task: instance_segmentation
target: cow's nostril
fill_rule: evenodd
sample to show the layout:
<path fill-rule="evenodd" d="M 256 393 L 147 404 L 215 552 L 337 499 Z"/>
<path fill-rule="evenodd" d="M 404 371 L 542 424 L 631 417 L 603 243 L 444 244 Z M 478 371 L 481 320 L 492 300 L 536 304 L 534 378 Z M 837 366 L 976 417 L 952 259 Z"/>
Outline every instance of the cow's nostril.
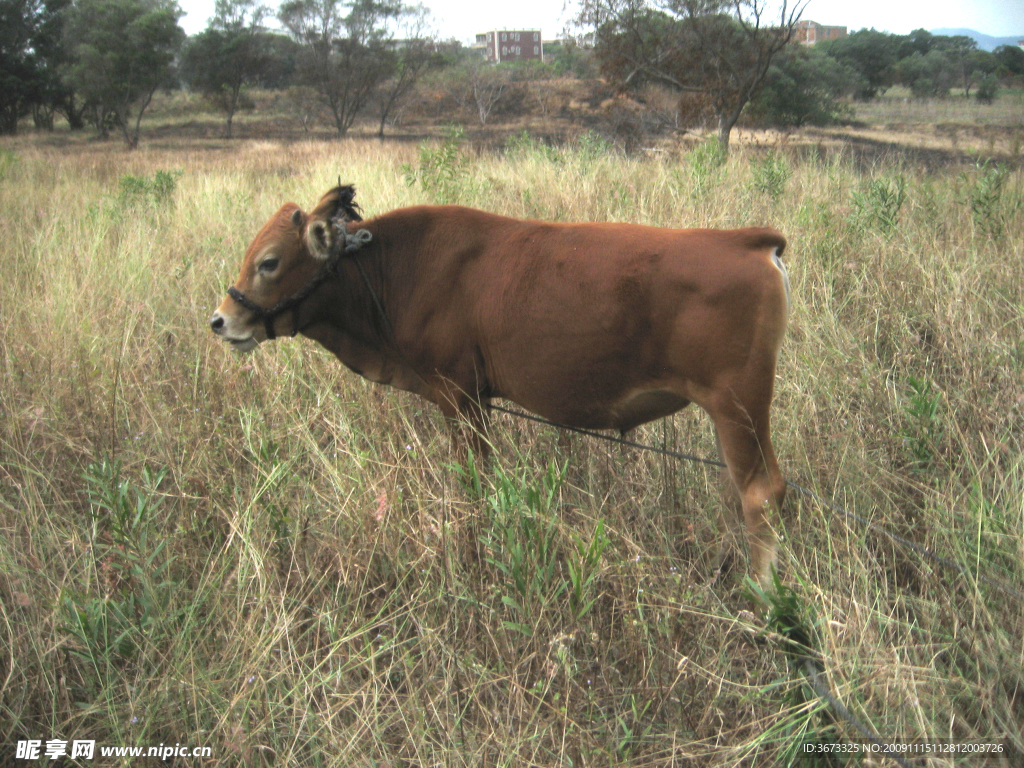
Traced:
<path fill-rule="evenodd" d="M 212 331 L 216 333 L 220 333 L 224 326 L 225 322 L 224 317 L 217 315 L 211 319 L 210 323 Z"/>

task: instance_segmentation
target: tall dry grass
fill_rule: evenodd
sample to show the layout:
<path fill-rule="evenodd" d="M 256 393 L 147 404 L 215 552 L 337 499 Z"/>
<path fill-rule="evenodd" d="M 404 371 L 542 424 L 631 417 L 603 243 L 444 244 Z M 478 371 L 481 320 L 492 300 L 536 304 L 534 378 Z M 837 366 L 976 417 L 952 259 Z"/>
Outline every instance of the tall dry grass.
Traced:
<path fill-rule="evenodd" d="M 9 760 L 18 739 L 97 739 L 101 744 L 210 744 L 216 764 L 377 766 L 764 765 L 789 763 L 804 742 L 860 740 L 810 693 L 775 635 L 757 634 L 738 572 L 729 584 L 708 586 L 718 502 L 714 472 L 497 417 L 494 464 L 487 473 L 456 465 L 436 410 L 414 397 L 364 383 L 307 340 L 283 340 L 236 359 L 205 326 L 255 230 L 288 198 L 309 206 L 340 177 L 357 184 L 366 214 L 439 198 L 513 215 L 568 220 L 628 220 L 664 226 L 774 225 L 786 233 L 794 306 L 776 385 L 775 442 L 786 476 L 963 565 L 965 577 L 790 494 L 780 563 L 795 611 L 814 636 L 831 686 L 854 713 L 887 739 L 1002 741 L 1018 762 L 1024 755 L 1024 607 L 975 573 L 1024 589 L 1024 292 L 1022 175 L 992 166 L 953 168 L 929 176 L 893 160 L 864 174 L 842 158 L 736 152 L 724 163 L 710 146 L 656 159 L 629 159 L 591 136 L 560 150 L 520 137 L 507 153 L 473 153 L 453 142 L 448 156 L 370 141 L 122 151 L 90 144 L 59 152 L 27 139 L 9 143 L 0 163 L 0 228 L 5 270 L 0 285 L 0 760 Z M 638 430 L 638 440 L 713 456 L 714 438 L 702 413 L 690 411 Z"/>

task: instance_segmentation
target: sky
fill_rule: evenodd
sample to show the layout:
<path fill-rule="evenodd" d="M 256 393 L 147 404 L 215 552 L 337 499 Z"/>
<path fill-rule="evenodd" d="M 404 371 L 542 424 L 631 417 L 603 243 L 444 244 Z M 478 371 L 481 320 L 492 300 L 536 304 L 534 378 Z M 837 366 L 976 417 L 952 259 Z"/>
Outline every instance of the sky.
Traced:
<path fill-rule="evenodd" d="M 969 28 L 995 37 L 1018 36 L 1024 39 L 1024 0 L 855 0 L 810 0 L 803 17 L 823 24 L 847 26 L 850 31 L 868 27 L 904 35 L 916 28 Z M 471 43 L 477 32 L 498 29 L 540 28 L 545 39 L 557 38 L 575 12 L 576 0 L 419 0 L 432 11 L 441 36 Z M 213 11 L 214 0 L 177 0 L 186 14 L 180 22 L 187 33 L 193 34 L 203 29 Z M 270 7 L 275 8 L 278 0 L 265 0 Z"/>

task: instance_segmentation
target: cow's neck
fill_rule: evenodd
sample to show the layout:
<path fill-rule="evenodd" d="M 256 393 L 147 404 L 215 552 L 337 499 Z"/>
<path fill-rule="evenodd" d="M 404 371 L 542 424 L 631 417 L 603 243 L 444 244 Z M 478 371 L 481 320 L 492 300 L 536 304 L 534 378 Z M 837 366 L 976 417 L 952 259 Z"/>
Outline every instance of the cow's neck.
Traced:
<path fill-rule="evenodd" d="M 383 350 L 358 339 L 329 323 L 316 323 L 302 333 L 319 343 L 333 354 L 351 370 L 369 380 L 419 394 L 427 398 L 430 393 L 418 373 L 388 350 Z"/>
<path fill-rule="evenodd" d="M 389 273 L 389 259 L 400 258 L 397 254 L 387 253 L 387 259 L 375 243 L 361 253 L 343 259 L 339 267 L 339 280 L 333 281 L 318 293 L 316 302 L 311 308 L 310 324 L 302 332 L 326 348 L 350 369 L 367 379 L 427 396 L 425 384 L 419 373 L 413 369 L 399 350 L 393 337 L 393 328 L 399 318 L 392 315 L 396 310 L 392 304 L 393 290 Z M 362 271 L 355 259 L 361 260 Z"/>

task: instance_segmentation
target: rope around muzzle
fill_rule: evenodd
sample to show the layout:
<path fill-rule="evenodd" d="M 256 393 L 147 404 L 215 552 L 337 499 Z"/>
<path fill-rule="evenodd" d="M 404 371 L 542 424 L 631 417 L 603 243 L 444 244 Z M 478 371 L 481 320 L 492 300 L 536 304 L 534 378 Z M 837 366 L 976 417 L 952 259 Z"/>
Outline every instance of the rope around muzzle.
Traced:
<path fill-rule="evenodd" d="M 345 221 L 332 221 L 332 228 L 345 234 L 343 238 L 336 238 L 336 243 L 345 245 L 329 255 L 327 260 L 318 273 L 305 286 L 292 296 L 282 300 L 269 309 L 254 302 L 232 285 L 227 290 L 227 294 L 237 303 L 254 314 L 257 319 L 263 322 L 266 333 L 267 340 L 278 338 L 274 328 L 275 319 L 287 311 L 293 311 L 292 338 L 299 332 L 298 317 L 298 310 L 302 303 L 327 280 L 337 276 L 337 267 L 343 255 L 353 253 L 361 249 L 372 240 L 372 233 L 365 229 L 360 229 L 350 234 L 345 227 Z"/>

